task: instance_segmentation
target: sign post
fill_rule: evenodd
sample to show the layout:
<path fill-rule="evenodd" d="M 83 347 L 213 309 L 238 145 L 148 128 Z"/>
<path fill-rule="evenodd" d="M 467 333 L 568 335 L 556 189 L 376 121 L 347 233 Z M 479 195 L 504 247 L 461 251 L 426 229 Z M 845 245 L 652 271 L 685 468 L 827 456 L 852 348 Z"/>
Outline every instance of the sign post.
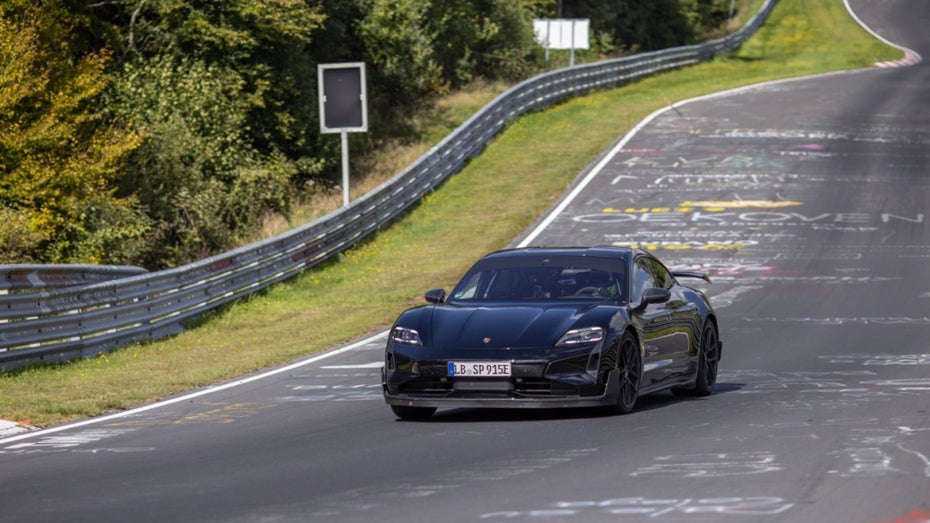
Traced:
<path fill-rule="evenodd" d="M 727 29 L 728 35 L 732 30 L 731 28 L 733 16 L 734 10 L 734 1 L 736 0 L 730 0 L 729 11 Z"/>
<path fill-rule="evenodd" d="M 319 105 L 321 133 L 341 133 L 341 146 L 343 201 L 344 206 L 349 205 L 349 173 L 348 132 L 367 132 L 367 106 L 365 72 L 365 64 L 360 62 L 354 63 L 318 64 Z"/>

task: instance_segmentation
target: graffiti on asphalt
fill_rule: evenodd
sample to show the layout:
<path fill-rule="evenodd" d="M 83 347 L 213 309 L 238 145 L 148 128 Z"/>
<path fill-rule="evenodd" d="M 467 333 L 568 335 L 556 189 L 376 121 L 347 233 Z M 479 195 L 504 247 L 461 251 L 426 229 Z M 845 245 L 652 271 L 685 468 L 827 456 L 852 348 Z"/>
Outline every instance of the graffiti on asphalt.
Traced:
<path fill-rule="evenodd" d="M 517 511 L 502 511 L 483 514 L 480 519 L 491 520 L 528 520 L 537 519 L 547 522 L 553 518 L 591 517 L 599 514 L 634 519 L 647 517 L 652 518 L 676 515 L 690 516 L 711 515 L 758 516 L 781 514 L 794 506 L 778 497 L 759 496 L 757 497 L 729 497 L 694 499 L 628 497 L 599 500 L 559 501 L 540 509 Z"/>

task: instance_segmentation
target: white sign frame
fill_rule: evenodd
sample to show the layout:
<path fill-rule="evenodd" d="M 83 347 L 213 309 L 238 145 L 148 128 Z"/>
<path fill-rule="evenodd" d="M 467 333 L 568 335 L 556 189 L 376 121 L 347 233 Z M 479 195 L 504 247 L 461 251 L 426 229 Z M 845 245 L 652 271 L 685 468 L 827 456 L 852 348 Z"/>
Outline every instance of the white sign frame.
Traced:
<path fill-rule="evenodd" d="M 573 49 L 590 49 L 589 33 L 590 29 L 590 19 L 534 19 L 533 23 L 535 39 L 539 44 L 548 49 L 564 50 Z"/>

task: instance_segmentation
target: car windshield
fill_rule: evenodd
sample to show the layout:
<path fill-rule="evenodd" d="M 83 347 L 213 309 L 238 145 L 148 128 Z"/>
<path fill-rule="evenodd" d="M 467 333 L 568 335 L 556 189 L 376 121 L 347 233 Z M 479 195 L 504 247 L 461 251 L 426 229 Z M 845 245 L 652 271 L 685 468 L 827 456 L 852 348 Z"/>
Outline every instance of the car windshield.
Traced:
<path fill-rule="evenodd" d="M 450 299 L 454 301 L 480 302 L 501 301 L 537 301 L 577 299 L 586 300 L 603 300 L 618 302 L 623 300 L 624 291 L 627 287 L 625 278 L 621 271 L 593 267 L 588 264 L 538 264 L 528 265 L 524 263 L 511 265 L 489 264 L 482 266 L 479 262 L 459 283 L 451 293 Z"/>

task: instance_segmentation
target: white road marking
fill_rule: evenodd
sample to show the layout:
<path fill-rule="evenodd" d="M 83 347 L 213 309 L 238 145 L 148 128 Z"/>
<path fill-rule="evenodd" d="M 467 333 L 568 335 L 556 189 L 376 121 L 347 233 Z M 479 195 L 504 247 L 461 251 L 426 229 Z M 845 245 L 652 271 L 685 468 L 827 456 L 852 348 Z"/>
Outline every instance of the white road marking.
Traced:
<path fill-rule="evenodd" d="M 341 365 L 325 366 L 319 367 L 322 369 L 355 369 L 380 368 L 384 366 L 384 362 L 381 361 L 371 362 L 371 363 L 351 365 Z"/>
<path fill-rule="evenodd" d="M 388 332 L 384 331 L 362 340 L 341 348 L 308 358 L 286 366 L 221 385 L 211 387 L 189 394 L 147 405 L 130 410 L 64 425 L 18 435 L 0 440 L 0 445 L 5 445 L 25 439 L 46 436 L 59 432 L 127 417 L 158 408 L 178 403 L 186 402 L 199 397 L 218 392 L 263 379 L 272 376 L 288 372 L 331 357 L 351 351 L 386 336 Z"/>
<path fill-rule="evenodd" d="M 907 66 L 914 65 L 921 62 L 922 58 L 919 54 L 912 50 L 892 42 L 878 34 L 863 22 L 853 10 L 850 5 L 848 0 L 844 0 L 844 5 L 847 11 L 856 22 L 874 37 L 879 40 L 890 46 L 901 50 L 905 55 L 904 59 L 888 62 L 878 62 L 874 64 L 877 67 L 886 67 Z"/>

